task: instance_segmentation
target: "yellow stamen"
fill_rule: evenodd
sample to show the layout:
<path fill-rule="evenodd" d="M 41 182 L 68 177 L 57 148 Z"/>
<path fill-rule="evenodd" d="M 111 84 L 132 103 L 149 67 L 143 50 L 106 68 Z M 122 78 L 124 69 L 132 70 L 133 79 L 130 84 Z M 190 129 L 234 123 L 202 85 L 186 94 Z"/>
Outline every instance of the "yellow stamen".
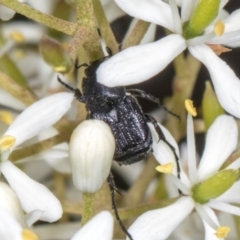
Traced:
<path fill-rule="evenodd" d="M 225 226 L 221 226 L 223 227 L 218 227 L 218 229 L 217 229 L 215 234 L 217 238 L 221 238 L 219 239 L 223 238 L 226 238 L 229 232 L 230 232 L 230 228 Z"/>
<path fill-rule="evenodd" d="M 13 122 L 13 118 L 11 114 L 7 111 L 0 111 L 0 121 L 1 121 L 6 124 L 9 125 Z"/>
<path fill-rule="evenodd" d="M 224 32 L 225 28 L 225 26 L 223 22 L 219 20 L 214 26 L 214 31 L 217 36 L 221 36 Z"/>
<path fill-rule="evenodd" d="M 160 172 L 163 173 L 167 174 L 171 174 L 173 171 L 173 167 L 174 167 L 172 163 L 168 163 L 166 164 L 157 166 L 155 169 Z"/>
<path fill-rule="evenodd" d="M 19 32 L 13 32 L 10 34 L 10 38 L 11 38 L 15 41 L 20 43 L 24 41 L 24 36 Z"/>
<path fill-rule="evenodd" d="M 13 136 L 7 135 L 5 137 L 4 135 L 1 139 L 0 137 L 0 149 L 3 151 L 7 150 L 11 147 L 13 146 L 16 141 L 16 140 Z"/>
<path fill-rule="evenodd" d="M 185 107 L 189 114 L 190 114 L 195 117 L 196 116 L 197 116 L 196 108 L 194 108 L 193 103 L 194 102 L 189 99 L 186 99 L 185 102 Z"/>
<path fill-rule="evenodd" d="M 25 240 L 38 240 L 39 239 L 37 235 L 28 229 L 23 229 L 22 234 L 22 239 Z"/>

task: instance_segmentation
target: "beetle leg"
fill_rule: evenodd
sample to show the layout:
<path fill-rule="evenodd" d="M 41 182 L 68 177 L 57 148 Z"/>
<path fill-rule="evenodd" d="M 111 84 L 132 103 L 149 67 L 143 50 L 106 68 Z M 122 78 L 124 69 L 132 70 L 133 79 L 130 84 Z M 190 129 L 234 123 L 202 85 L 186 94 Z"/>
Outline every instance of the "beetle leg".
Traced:
<path fill-rule="evenodd" d="M 75 89 L 70 86 L 61 80 L 62 79 L 58 76 L 57 78 L 59 82 L 60 83 L 65 87 L 74 93 L 74 95 L 78 101 L 82 102 L 86 102 L 84 100 L 84 98 L 82 94 L 78 88 L 75 88 Z"/>
<path fill-rule="evenodd" d="M 111 171 L 107 179 L 111 193 L 112 201 L 112 207 L 114 211 L 116 218 L 116 219 L 118 222 L 123 232 L 128 236 L 130 240 L 133 240 L 132 236 L 129 233 L 123 223 L 119 216 L 116 203 L 115 196 L 115 192 L 117 191 L 118 193 L 118 191 L 116 187 L 114 179 L 112 174 Z"/>
<path fill-rule="evenodd" d="M 77 61 L 75 64 L 75 68 L 78 69 L 82 67 L 88 67 L 90 66 L 86 63 L 80 64 L 82 65 L 77 65 Z"/>
<path fill-rule="evenodd" d="M 159 137 L 159 141 L 162 140 L 165 144 L 169 145 L 168 146 L 172 151 L 174 155 L 176 163 L 177 169 L 177 176 L 180 180 L 180 175 L 181 171 L 180 167 L 179 160 L 178 156 L 177 156 L 175 148 L 168 142 L 161 128 L 158 124 L 156 120 L 151 116 L 147 114 L 145 114 L 146 120 L 147 122 L 151 122 L 153 125 Z"/>
<path fill-rule="evenodd" d="M 180 117 L 176 114 L 167 109 L 161 101 L 157 98 L 152 95 L 145 92 L 141 90 L 137 89 L 129 89 L 125 91 L 127 92 L 133 95 L 133 96 L 143 98 L 155 103 L 159 105 L 158 106 L 162 108 L 169 113 L 179 119 L 180 122 Z"/>

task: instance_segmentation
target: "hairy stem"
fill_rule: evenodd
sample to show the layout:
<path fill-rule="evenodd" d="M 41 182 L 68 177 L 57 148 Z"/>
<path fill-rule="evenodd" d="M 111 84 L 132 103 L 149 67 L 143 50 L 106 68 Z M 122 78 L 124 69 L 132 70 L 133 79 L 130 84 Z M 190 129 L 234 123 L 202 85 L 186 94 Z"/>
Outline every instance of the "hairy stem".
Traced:
<path fill-rule="evenodd" d="M 68 35 L 73 35 L 76 31 L 78 26 L 74 23 L 69 22 L 52 16 L 44 13 L 33 8 L 27 5 L 16 0 L 0 0 L 0 4 L 1 4 L 35 21 L 47 26 L 56 30 L 64 33 Z"/>

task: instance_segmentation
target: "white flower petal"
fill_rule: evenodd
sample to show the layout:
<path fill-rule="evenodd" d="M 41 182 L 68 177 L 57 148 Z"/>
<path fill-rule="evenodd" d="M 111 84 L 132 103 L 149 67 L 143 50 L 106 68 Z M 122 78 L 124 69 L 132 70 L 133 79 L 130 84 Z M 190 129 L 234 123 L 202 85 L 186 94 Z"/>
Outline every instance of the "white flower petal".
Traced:
<path fill-rule="evenodd" d="M 16 194 L 15 193 L 6 183 L 2 182 L 0 182 L 0 208 L 5 210 L 5 211 L 9 212 L 10 215 L 24 228 L 27 226 L 25 221 L 24 214 L 19 201 Z"/>
<path fill-rule="evenodd" d="M 0 89 L 0 96 L 1 96 L 0 100 L 0 104 L 6 107 L 12 108 L 13 109 L 22 111 L 23 110 L 27 107 L 21 102 L 17 99 L 15 98 L 7 92 L 2 89 Z"/>
<path fill-rule="evenodd" d="M 229 165 L 226 169 L 236 169 L 236 170 L 240 168 L 240 158 L 237 159 Z"/>
<path fill-rule="evenodd" d="M 133 239 L 142 240 L 165 240 L 178 225 L 183 221 L 186 216 L 190 214 L 194 207 L 194 201 L 189 197 L 181 197 L 178 201 L 167 207 L 156 210 L 149 211 L 143 214 L 139 217 L 137 219 L 130 227 L 128 231 L 132 235 Z"/>
<path fill-rule="evenodd" d="M 42 99 L 38 101 L 33 104 L 20 114 L 10 126 L 4 135 L 8 135 L 12 136 L 16 138 L 16 142 L 11 149 L 12 150 L 17 146 L 27 140 L 36 135 L 47 128 L 51 126 L 59 120 L 67 111 L 70 107 L 73 100 L 74 95 L 71 93 L 59 93 Z"/>
<path fill-rule="evenodd" d="M 181 19 L 182 23 L 186 22 L 186 21 L 190 20 L 192 14 L 198 2 L 196 1 L 188 0 L 184 0 L 183 2 L 182 0 L 181 9 Z"/>
<path fill-rule="evenodd" d="M 220 202 L 217 200 L 212 200 L 208 202 L 207 205 L 216 210 L 217 210 L 229 213 L 235 215 L 240 216 L 240 207 L 234 206 L 227 203 L 221 202 Z"/>
<path fill-rule="evenodd" d="M 221 36 L 216 36 L 210 39 L 211 40 L 206 40 L 206 43 L 211 44 L 220 44 L 225 45 L 231 47 L 236 47 L 240 46 L 240 30 L 236 30 L 231 32 L 225 33 Z"/>
<path fill-rule="evenodd" d="M 111 214 L 107 211 L 102 211 L 93 218 L 76 233 L 71 240 L 88 240 L 92 239 L 103 240 L 110 240 L 112 239 L 113 231 L 113 218 Z"/>
<path fill-rule="evenodd" d="M 8 212 L 3 209 L 0 209 L 0 239 L 3 240 L 22 240 L 21 234 L 22 230 L 22 229 L 20 225 L 14 217 Z"/>
<path fill-rule="evenodd" d="M 195 183 L 197 180 L 197 165 L 196 154 L 195 139 L 193 123 L 193 120 L 191 114 L 188 113 L 187 120 L 187 150 L 188 154 L 187 158 L 188 162 L 188 172 L 189 178 L 192 183 Z"/>
<path fill-rule="evenodd" d="M 235 149 L 237 144 L 238 132 L 237 126 L 236 122 L 233 117 L 225 115 L 220 115 L 214 122 L 209 129 L 207 135 L 205 147 L 203 155 L 198 168 L 198 180 L 201 181 L 211 176 L 217 172 L 223 163 L 227 158 Z"/>
<path fill-rule="evenodd" d="M 1 170 L 10 185 L 16 193 L 18 197 L 25 212 L 29 213 L 35 210 L 39 210 L 42 211 L 42 216 L 41 214 L 40 220 L 51 222 L 58 220 L 62 214 L 62 208 L 60 203 L 58 199 L 43 185 L 35 181 L 30 178 L 23 172 L 12 164 L 9 160 L 1 164 Z"/>
<path fill-rule="evenodd" d="M 148 124 L 149 127 L 152 135 L 153 141 L 152 147 L 153 149 L 153 154 L 158 162 L 161 164 L 165 164 L 170 162 L 173 163 L 175 167 L 174 167 L 176 171 L 176 165 L 175 158 L 173 152 L 170 148 L 170 147 L 165 144 L 159 137 L 155 129 L 152 124 Z M 166 139 L 175 149 L 177 155 L 179 158 L 179 149 L 177 144 L 175 140 L 170 133 L 166 128 L 159 124 L 158 124 L 162 131 Z"/>
<path fill-rule="evenodd" d="M 216 234 L 216 229 L 211 228 L 206 222 L 202 219 L 204 225 L 205 231 L 205 240 L 218 240 L 220 239 L 216 237 L 215 232 Z M 216 215 L 212 209 L 205 207 L 205 210 L 211 219 L 219 226 L 219 223 Z"/>
<path fill-rule="evenodd" d="M 15 15 L 15 11 L 14 11 L 11 9 L 2 5 L 0 7 L 0 16 L 1 20 L 5 21 L 9 20 Z"/>
<path fill-rule="evenodd" d="M 173 26 L 171 9 L 170 9 L 169 5 L 160 0 L 130 0 L 132 1 L 126 0 L 115 0 L 115 1 L 121 9 L 131 16 L 145 21 L 154 23 L 158 25 L 160 25 L 172 31 L 174 30 L 174 26 Z"/>
<path fill-rule="evenodd" d="M 238 181 L 234 183 L 232 187 L 227 190 L 227 191 L 217 198 L 216 197 L 216 201 L 230 203 L 234 203 L 239 204 L 240 200 L 240 181 Z"/>
<path fill-rule="evenodd" d="M 240 118 L 240 82 L 239 80 L 231 68 L 214 53 L 208 46 L 204 45 L 189 47 L 190 52 L 207 67 L 209 72 L 219 101 L 223 108 L 228 112 L 236 117 Z"/>
<path fill-rule="evenodd" d="M 104 8 L 104 11 L 106 15 L 108 22 L 112 23 L 112 22 L 121 17 L 125 15 L 125 12 L 121 11 L 123 10 L 119 8 L 115 2 L 111 0 L 112 1 L 107 1 L 106 3 L 102 3 L 105 1 L 101 0 L 101 2 Z"/>
<path fill-rule="evenodd" d="M 153 140 L 152 148 L 153 150 L 153 154 L 156 159 L 160 164 L 164 164 L 171 163 L 174 165 L 173 173 L 176 177 L 177 175 L 177 165 L 175 157 L 172 150 L 170 148 L 166 143 L 161 140 L 159 142 L 159 137 L 156 131 L 152 125 L 153 124 L 148 124 L 149 128 L 150 128 Z M 179 157 L 179 149 L 177 144 L 175 140 L 168 130 L 164 127 L 162 125 L 158 124 L 162 131 L 166 139 L 175 149 L 177 156 Z M 190 187 L 191 185 L 188 178 L 182 168 L 181 165 L 180 159 L 179 158 L 180 171 L 181 180 L 186 186 Z"/>
<path fill-rule="evenodd" d="M 68 157 L 64 158 L 60 157 L 62 158 L 49 158 L 48 156 L 44 155 L 43 154 L 44 161 L 48 163 L 52 168 L 54 170 L 58 172 L 66 174 L 70 174 L 71 172 L 71 167 L 69 162 L 69 158 Z"/>
<path fill-rule="evenodd" d="M 2 32 L 4 36 L 8 38 L 12 32 L 17 32 L 21 33 L 24 37 L 24 42 L 27 43 L 39 43 L 39 42 L 41 39 L 44 31 L 44 27 L 41 25 L 33 22 L 29 22 L 23 21 L 17 20 L 19 21 L 12 21 L 7 23 L 2 26 Z"/>
<path fill-rule="evenodd" d="M 231 13 L 228 17 L 223 20 L 223 22 L 225 26 L 225 32 L 235 31 L 236 30 L 240 30 L 240 9 L 238 9 Z"/>
<path fill-rule="evenodd" d="M 210 226 L 211 226 L 212 229 L 218 229 L 216 228 L 220 225 L 218 225 L 218 221 L 214 221 L 217 219 L 211 217 L 211 215 L 209 215 L 209 213 L 210 209 L 208 205 L 202 205 L 198 203 L 195 203 L 195 209 L 198 214 L 202 220 L 203 221 L 204 221 Z"/>
<path fill-rule="evenodd" d="M 137 46 L 130 47 L 122 51 L 101 64 L 97 71 L 97 78 L 98 82 L 110 87 L 120 86 L 124 86 L 142 82 L 147 80 L 155 75 L 165 68 L 174 58 L 186 48 L 186 43 L 184 39 L 179 35 L 173 34 L 153 43 L 145 44 Z"/>
<path fill-rule="evenodd" d="M 227 4 L 229 0 L 221 0 L 220 5 L 219 11 L 220 10 Z"/>
<path fill-rule="evenodd" d="M 28 224 L 29 228 L 31 226 L 40 219 L 43 212 L 42 210 L 34 210 L 26 214 L 25 218 L 26 217 L 27 226 Z"/>
<path fill-rule="evenodd" d="M 174 32 L 178 34 L 182 35 L 182 26 L 180 17 L 178 8 L 176 3 L 175 0 L 169 0 L 169 4 L 171 8 L 172 14 L 172 19 L 174 26 Z"/>

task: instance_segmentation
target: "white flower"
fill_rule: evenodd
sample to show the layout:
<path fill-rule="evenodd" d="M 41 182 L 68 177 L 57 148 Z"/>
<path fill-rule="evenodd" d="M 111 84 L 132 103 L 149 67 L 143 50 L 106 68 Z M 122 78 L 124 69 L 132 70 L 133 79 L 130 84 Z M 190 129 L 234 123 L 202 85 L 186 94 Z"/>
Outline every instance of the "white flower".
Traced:
<path fill-rule="evenodd" d="M 16 194 L 15 193 L 6 183 L 0 182 L 0 197 L 1 195 L 0 202 L 0 239 L 3 240 L 8 240 L 10 239 L 19 240 L 36 239 L 36 235 L 27 228 L 27 226 L 22 208 L 21 209 L 20 203 Z"/>
<path fill-rule="evenodd" d="M 93 119 L 83 121 L 74 131 L 71 137 L 69 145 L 69 151 L 71 167 L 72 167 L 73 180 L 75 187 L 84 193 L 94 193 L 100 189 L 102 185 L 109 175 L 112 162 L 115 150 L 115 140 L 113 136 L 112 132 L 110 128 L 105 122 L 98 120 Z"/>
<path fill-rule="evenodd" d="M 27 140 L 35 136 L 58 121 L 66 112 L 70 107 L 74 97 L 72 93 L 60 93 L 44 98 L 38 101 L 33 104 L 20 114 L 10 126 L 4 135 L 0 140 L 1 155 L 2 159 L 0 165 L 1 172 L 5 177 L 12 188 L 16 193 L 24 210 L 27 214 L 27 224 L 30 225 L 39 219 L 50 222 L 58 220 L 62 214 L 62 209 L 59 201 L 46 187 L 31 179 L 23 172 L 12 164 L 8 159 L 9 155 L 14 149 Z"/>
<path fill-rule="evenodd" d="M 24 214 L 16 194 L 15 193 L 6 183 L 0 182 L 0 197 L 1 195 L 0 202 L 0 239 L 3 240 L 7 240 L 12 239 L 16 240 L 37 239 L 35 238 L 29 238 L 31 237 L 37 236 L 29 230 L 25 221 Z M 27 234 L 28 238 L 26 236 Z"/>
<path fill-rule="evenodd" d="M 219 101 L 225 110 L 237 117 L 240 118 L 240 81 L 228 65 L 216 55 L 207 44 L 221 44 L 233 47 L 240 47 L 240 23 L 239 25 L 240 10 L 236 10 L 231 15 L 221 20 L 225 28 L 224 33 L 220 36 L 216 36 L 214 29 L 214 25 L 221 15 L 217 16 L 213 23 L 205 29 L 205 33 L 201 36 L 187 40 L 182 37 L 182 24 L 191 18 L 196 2 L 197 1 L 180 1 L 181 7 L 181 18 L 180 18 L 177 7 L 174 0 L 169 0 L 170 5 L 160 0 L 115 0 L 116 3 L 126 12 L 130 15 L 137 18 L 163 26 L 174 33 L 153 43 L 131 47 L 117 54 L 102 64 L 97 71 L 97 77 L 99 82 L 109 87 L 130 85 L 144 81 L 155 75 L 163 69 L 180 53 L 187 48 L 191 52 L 193 56 L 200 60 L 208 69 Z M 220 4 L 220 11 L 227 1 L 222 0 Z"/>
<path fill-rule="evenodd" d="M 0 202 L 0 209 L 5 211 L 7 212 L 16 219 L 16 220 L 23 228 L 27 227 L 25 220 L 23 211 L 20 205 L 20 203 L 16 194 L 6 183 L 2 182 L 0 182 L 0 197 L 1 195 Z"/>
<path fill-rule="evenodd" d="M 194 188 L 200 183 L 202 184 L 218 174 L 220 174 L 219 169 L 226 159 L 236 148 L 238 134 L 237 125 L 232 116 L 222 115 L 217 118 L 208 131 L 205 149 L 198 168 L 197 169 L 195 146 L 192 117 L 188 116 L 187 134 L 188 154 L 188 178 L 181 168 L 181 181 L 176 176 L 176 170 L 170 176 L 173 181 L 185 196 L 181 197 L 178 201 L 168 207 L 157 210 L 153 210 L 142 215 L 137 219 L 129 229 L 130 234 L 135 238 L 139 240 L 144 239 L 154 240 L 166 239 L 176 227 L 179 224 L 184 220 L 186 216 L 190 214 L 194 208 L 200 216 L 204 224 L 205 232 L 205 239 L 220 239 L 215 235 L 219 230 L 219 223 L 216 214 L 212 209 L 223 211 L 240 216 L 240 208 L 232 205 L 230 203 L 240 203 L 240 180 L 234 183 L 222 194 L 200 203 L 194 194 Z M 162 142 L 157 143 L 158 137 L 154 130 L 152 132 L 154 141 L 153 148 L 155 158 L 162 164 L 169 162 L 176 166 L 175 159 L 168 147 Z M 226 168 L 231 172 L 236 172 L 240 165 L 240 158 Z M 178 149 L 175 141 L 167 136 L 168 141 L 174 146 L 178 155 Z M 163 131 L 165 135 L 166 130 Z"/>
<path fill-rule="evenodd" d="M 110 240 L 112 239 L 113 231 L 113 218 L 109 211 L 102 211 L 91 219 L 88 223 L 81 228 L 71 239 L 72 240 L 88 240 L 92 239 L 105 240 Z"/>
<path fill-rule="evenodd" d="M 36 240 L 38 239 L 37 235 L 30 230 L 26 228 L 23 228 L 15 218 L 8 212 L 3 209 L 0 208 L 0 239 L 3 240 L 7 240 L 11 239 L 18 240 L 28 240 L 32 239 Z"/>

